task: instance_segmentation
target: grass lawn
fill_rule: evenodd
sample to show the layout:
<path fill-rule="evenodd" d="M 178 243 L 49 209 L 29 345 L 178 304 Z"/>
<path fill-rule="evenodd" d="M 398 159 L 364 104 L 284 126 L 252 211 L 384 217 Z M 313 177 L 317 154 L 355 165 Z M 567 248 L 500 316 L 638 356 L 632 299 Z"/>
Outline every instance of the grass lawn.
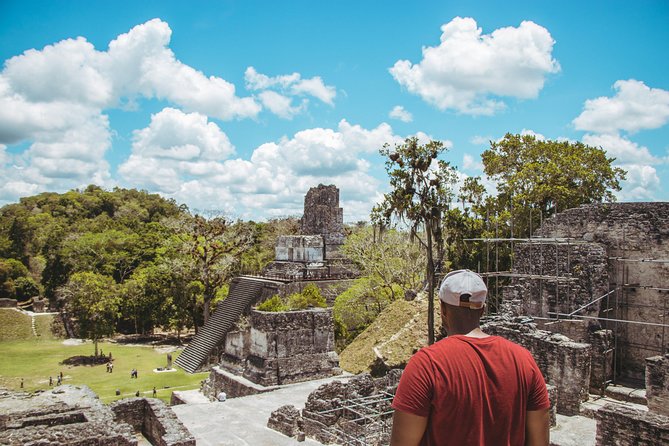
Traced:
<path fill-rule="evenodd" d="M 165 367 L 167 362 L 166 354 L 152 347 L 128 345 L 105 342 L 98 343 L 105 354 L 112 353 L 114 365 L 113 373 L 107 373 L 105 364 L 93 366 L 71 366 L 61 365 L 62 361 L 70 357 L 80 355 L 91 355 L 94 351 L 93 343 L 89 342 L 77 345 L 65 345 L 62 340 L 34 339 L 30 340 L 0 340 L 0 386 L 19 390 L 22 377 L 24 381 L 24 390 L 31 391 L 49 389 L 49 376 L 52 376 L 54 385 L 58 374 L 62 371 L 64 377 L 63 384 L 86 385 L 98 394 L 101 400 L 106 403 L 119 399 L 134 396 L 136 391 L 140 391 L 140 396 L 151 397 L 153 386 L 157 391 L 157 397 L 169 403 L 172 390 L 183 390 L 199 388 L 200 382 L 208 376 L 207 372 L 189 375 L 179 368 L 174 372 L 159 373 L 152 371 L 159 367 Z M 130 379 L 130 372 L 134 367 L 138 372 L 138 379 Z M 171 353 L 174 361 L 181 351 Z M 116 389 L 120 390 L 120 396 L 115 395 Z"/>

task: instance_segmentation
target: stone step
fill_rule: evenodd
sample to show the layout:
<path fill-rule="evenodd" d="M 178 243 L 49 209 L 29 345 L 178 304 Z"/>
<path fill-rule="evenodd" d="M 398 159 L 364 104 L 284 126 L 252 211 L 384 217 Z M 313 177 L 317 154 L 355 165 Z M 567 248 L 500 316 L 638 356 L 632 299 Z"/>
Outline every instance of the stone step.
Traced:
<path fill-rule="evenodd" d="M 218 305 L 214 313 L 178 358 L 174 362 L 188 372 L 192 373 L 199 368 L 208 357 L 213 349 L 220 345 L 225 335 L 234 325 L 239 318 L 257 298 L 259 293 L 268 281 L 244 277 L 240 277 L 232 281 L 228 297 Z"/>

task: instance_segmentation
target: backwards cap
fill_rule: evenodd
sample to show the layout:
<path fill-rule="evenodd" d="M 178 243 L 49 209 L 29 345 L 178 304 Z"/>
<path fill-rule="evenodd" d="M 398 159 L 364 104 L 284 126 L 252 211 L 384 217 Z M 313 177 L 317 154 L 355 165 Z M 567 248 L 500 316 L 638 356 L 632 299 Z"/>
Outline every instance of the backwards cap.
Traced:
<path fill-rule="evenodd" d="M 447 274 L 442 282 L 439 292 L 439 296 L 440 300 L 447 304 L 474 309 L 481 309 L 485 304 L 487 293 L 487 288 L 481 277 L 477 274 L 467 269 L 453 271 Z"/>

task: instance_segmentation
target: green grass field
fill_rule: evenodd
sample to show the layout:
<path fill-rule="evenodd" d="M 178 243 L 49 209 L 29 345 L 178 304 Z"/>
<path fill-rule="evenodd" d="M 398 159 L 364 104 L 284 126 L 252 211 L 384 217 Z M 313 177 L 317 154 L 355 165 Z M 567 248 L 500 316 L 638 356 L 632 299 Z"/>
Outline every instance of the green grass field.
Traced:
<path fill-rule="evenodd" d="M 151 397 L 153 386 L 157 391 L 157 397 L 169 403 L 172 390 L 183 390 L 199 388 L 200 384 L 209 374 L 203 373 L 189 375 L 179 368 L 174 372 L 153 372 L 157 368 L 167 366 L 167 352 L 148 346 L 125 345 L 109 342 L 102 342 L 97 345 L 105 354 L 112 353 L 114 365 L 113 373 L 107 373 L 105 364 L 90 366 L 74 366 L 61 364 L 65 359 L 80 355 L 85 356 L 94 354 L 94 345 L 91 341 L 76 345 L 68 345 L 48 334 L 51 321 L 45 316 L 39 316 L 36 320 L 36 329 L 40 336 L 36 337 L 32 334 L 29 316 L 11 310 L 1 310 L 0 318 L 0 386 L 18 390 L 23 378 L 25 391 L 32 391 L 49 389 L 49 376 L 53 377 L 54 387 L 59 373 L 63 372 L 63 384 L 86 385 L 98 394 L 101 400 L 106 403 L 119 399 L 135 396 L 135 392 L 140 391 L 140 396 Z M 134 367 L 138 372 L 138 379 L 130 379 L 130 372 Z M 171 353 L 174 361 L 178 356 L 180 351 L 176 351 Z M 121 394 L 115 395 L 117 388 Z"/>

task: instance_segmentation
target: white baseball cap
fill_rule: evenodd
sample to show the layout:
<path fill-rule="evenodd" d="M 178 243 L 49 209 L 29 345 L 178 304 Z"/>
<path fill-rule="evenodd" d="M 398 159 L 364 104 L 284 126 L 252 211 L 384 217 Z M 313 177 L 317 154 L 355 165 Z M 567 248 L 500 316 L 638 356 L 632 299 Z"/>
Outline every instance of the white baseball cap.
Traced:
<path fill-rule="evenodd" d="M 487 294 L 487 288 L 480 275 L 467 269 L 449 272 L 443 279 L 439 292 L 439 297 L 442 302 L 455 306 L 464 307 L 472 309 L 479 309 L 484 307 Z"/>

